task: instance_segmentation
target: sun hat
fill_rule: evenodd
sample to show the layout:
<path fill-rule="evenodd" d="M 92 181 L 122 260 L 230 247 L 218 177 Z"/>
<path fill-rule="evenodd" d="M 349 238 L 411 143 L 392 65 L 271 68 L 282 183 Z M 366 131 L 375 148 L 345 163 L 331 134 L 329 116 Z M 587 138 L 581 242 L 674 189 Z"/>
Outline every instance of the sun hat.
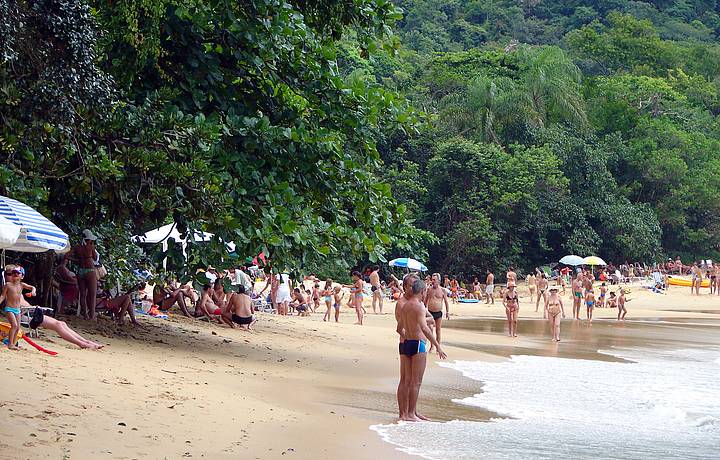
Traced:
<path fill-rule="evenodd" d="M 92 232 L 90 229 L 85 229 L 82 231 L 83 239 L 86 240 L 95 241 L 98 239 L 97 238 Z"/>

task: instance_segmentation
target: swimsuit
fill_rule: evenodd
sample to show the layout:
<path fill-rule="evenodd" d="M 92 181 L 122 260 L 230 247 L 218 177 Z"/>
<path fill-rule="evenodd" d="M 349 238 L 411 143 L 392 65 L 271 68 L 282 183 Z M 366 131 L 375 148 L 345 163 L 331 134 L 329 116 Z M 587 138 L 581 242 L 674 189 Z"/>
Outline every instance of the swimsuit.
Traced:
<path fill-rule="evenodd" d="M 399 348 L 398 346 L 399 351 L 399 355 L 404 355 L 404 342 L 399 342 Z"/>
<path fill-rule="evenodd" d="M 576 292 L 574 293 L 576 297 L 581 298 L 582 296 L 581 292 Z"/>
<path fill-rule="evenodd" d="M 441 319 L 443 315 L 442 311 L 435 312 L 431 311 L 430 311 L 430 313 L 435 320 Z"/>
<path fill-rule="evenodd" d="M 334 304 L 334 308 L 337 309 L 341 308 L 340 307 L 340 303 L 338 302 L 337 302 Z"/>
<path fill-rule="evenodd" d="M 587 307 L 588 308 L 593 308 L 594 302 L 595 301 L 586 301 Z"/>
<path fill-rule="evenodd" d="M 426 353 L 427 349 L 425 341 L 421 340 L 405 340 L 402 346 L 402 354 L 407 355 L 405 356 L 411 357 L 419 353 Z"/>
<path fill-rule="evenodd" d="M 561 311 L 560 304 L 556 302 L 555 302 L 548 304 L 548 312 L 549 314 L 554 316 L 560 313 Z"/>
<path fill-rule="evenodd" d="M 84 277 L 88 274 L 90 273 L 94 273 L 96 269 L 92 268 L 79 268 L 78 271 L 79 276 Z"/>
<path fill-rule="evenodd" d="M 332 302 L 332 296 L 325 296 L 324 298 L 325 302 Z"/>
<path fill-rule="evenodd" d="M 5 312 L 10 313 L 17 315 L 21 314 L 21 312 L 20 308 L 8 307 L 7 305 L 4 309 Z"/>
<path fill-rule="evenodd" d="M 253 317 L 252 315 L 248 317 L 242 317 L 237 315 L 233 313 L 232 316 L 232 321 L 240 325 L 248 325 L 252 323 L 253 321 Z"/>

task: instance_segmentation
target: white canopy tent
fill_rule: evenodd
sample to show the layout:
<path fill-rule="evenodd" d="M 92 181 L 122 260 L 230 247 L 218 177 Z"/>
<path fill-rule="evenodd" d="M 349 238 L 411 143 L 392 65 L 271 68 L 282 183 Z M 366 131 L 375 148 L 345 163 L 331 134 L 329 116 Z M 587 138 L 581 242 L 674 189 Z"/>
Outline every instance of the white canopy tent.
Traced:
<path fill-rule="evenodd" d="M 186 256 L 186 251 L 188 238 L 183 238 L 177 228 L 176 223 L 171 223 L 150 231 L 142 235 L 137 235 L 132 237 L 132 241 L 139 244 L 153 244 L 162 243 L 163 252 L 167 252 L 168 248 L 168 240 L 172 238 L 176 242 L 181 244 L 183 255 Z M 214 236 L 214 234 L 200 231 L 195 231 L 192 236 L 192 242 L 209 242 Z M 235 249 L 234 243 L 230 242 L 225 244 L 231 252 Z M 162 264 L 166 268 L 166 259 Z"/>

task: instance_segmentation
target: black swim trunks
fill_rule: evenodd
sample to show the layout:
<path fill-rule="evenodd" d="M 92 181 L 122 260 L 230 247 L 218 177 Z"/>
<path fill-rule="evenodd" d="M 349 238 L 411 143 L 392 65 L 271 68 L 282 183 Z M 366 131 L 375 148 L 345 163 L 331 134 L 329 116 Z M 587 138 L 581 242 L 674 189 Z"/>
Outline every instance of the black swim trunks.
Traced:
<path fill-rule="evenodd" d="M 371 286 L 371 291 L 374 292 L 378 289 L 376 286 Z"/>
<path fill-rule="evenodd" d="M 430 313 L 435 320 L 440 319 L 441 319 L 443 315 L 442 311 L 435 312 L 431 311 L 430 312 Z"/>
<path fill-rule="evenodd" d="M 232 321 L 240 325 L 248 325 L 252 323 L 253 322 L 253 318 L 252 316 L 248 317 L 241 317 L 235 314 L 232 314 Z"/>
<path fill-rule="evenodd" d="M 426 343 L 421 340 L 406 340 L 401 344 L 402 348 L 402 354 L 411 357 L 419 353 L 427 353 Z"/>

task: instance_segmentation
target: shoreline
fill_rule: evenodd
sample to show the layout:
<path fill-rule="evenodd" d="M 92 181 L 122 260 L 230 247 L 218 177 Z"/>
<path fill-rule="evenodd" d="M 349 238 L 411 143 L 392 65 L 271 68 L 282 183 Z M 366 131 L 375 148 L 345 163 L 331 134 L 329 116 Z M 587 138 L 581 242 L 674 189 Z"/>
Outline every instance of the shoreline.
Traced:
<path fill-rule="evenodd" d="M 105 318 L 97 326 L 72 317 L 68 323 L 82 334 L 110 345 L 98 352 L 73 348 L 51 332 L 42 332 L 37 343 L 61 353 L 53 358 L 26 347 L 21 353 L 3 350 L 6 368 L 1 406 L 11 416 L 0 418 L 0 449 L 16 452 L 19 458 L 198 458 L 330 458 L 363 459 L 376 455 L 391 459 L 414 458 L 386 442 L 370 426 L 396 423 L 397 344 L 393 314 L 367 316 L 365 327 L 354 326 L 351 311 L 343 310 L 340 324 L 321 322 L 322 313 L 303 318 L 260 314 L 255 334 L 172 316 L 168 321 L 142 317 L 143 329 L 118 329 Z M 520 337 L 513 339 L 503 335 L 502 306 L 451 305 L 451 319 L 446 322 L 444 342 L 450 360 L 503 360 L 512 353 L 598 359 L 598 354 L 585 349 L 599 344 L 671 344 L 678 331 L 651 320 L 665 317 L 678 327 L 699 331 L 702 326 L 682 323 L 704 321 L 717 325 L 719 316 L 702 312 L 720 309 L 720 297 L 689 298 L 682 289 L 662 297 L 646 292 L 633 292 L 626 323 L 602 320 L 592 323 L 564 321 L 560 346 L 544 340 L 542 315 L 521 302 Z M 419 404 L 420 411 L 439 423 L 455 419 L 483 421 L 496 415 L 491 412 L 450 402 L 482 392 L 482 383 L 462 376 L 458 371 L 438 366 L 436 355 L 430 356 Z M 617 310 L 597 309 L 597 318 L 610 318 Z M 688 336 L 690 340 L 705 344 L 704 334 Z M 466 327 L 468 322 L 482 324 L 481 331 Z"/>

